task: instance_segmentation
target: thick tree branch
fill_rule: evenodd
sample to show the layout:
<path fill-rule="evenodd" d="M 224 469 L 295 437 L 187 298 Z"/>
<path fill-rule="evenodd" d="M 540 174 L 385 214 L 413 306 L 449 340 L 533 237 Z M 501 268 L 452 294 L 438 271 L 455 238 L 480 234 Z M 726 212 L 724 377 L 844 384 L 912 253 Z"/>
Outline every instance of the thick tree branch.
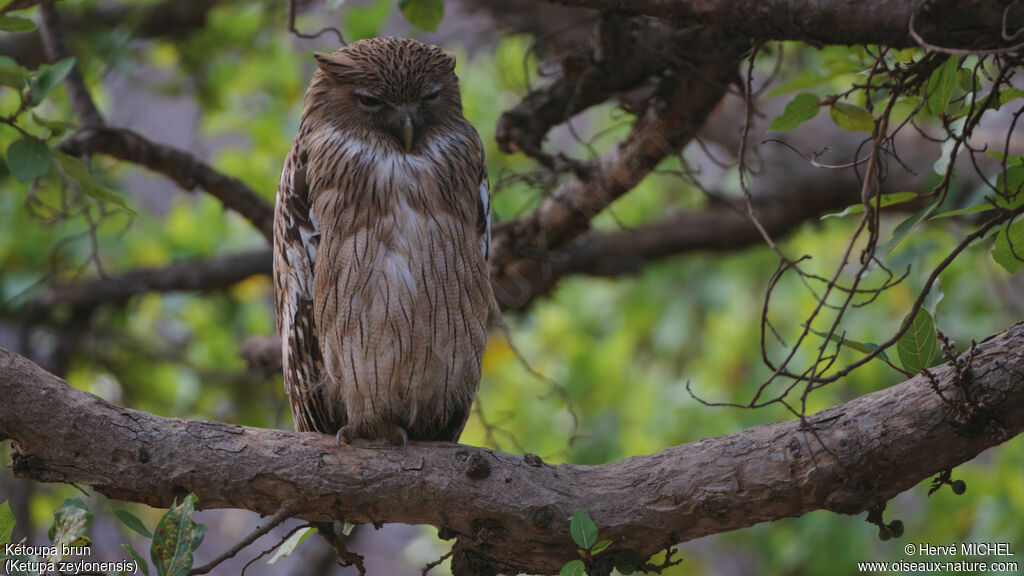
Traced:
<path fill-rule="evenodd" d="M 968 49 L 992 49 L 1004 47 L 1000 34 L 1004 9 L 1011 4 L 1011 0 L 862 0 L 855 1 L 809 0 L 549 0 L 553 3 L 632 15 L 644 15 L 666 20 L 678 26 L 709 25 L 721 26 L 734 33 L 759 40 L 791 40 L 822 44 L 880 44 L 898 48 L 915 45 L 909 26 L 911 16 L 917 9 L 916 30 L 928 43 Z M 1024 23 L 1024 9 L 1015 9 L 1008 14 L 1008 29 L 1017 31 Z"/>
<path fill-rule="evenodd" d="M 129 130 L 109 128 L 93 128 L 82 130 L 60 144 L 62 152 L 76 156 L 99 153 L 144 166 L 173 180 L 186 191 L 199 187 L 222 202 L 225 206 L 251 221 L 255 228 L 271 243 L 273 236 L 273 206 L 239 179 L 227 176 L 188 152 L 164 145 L 154 143 L 140 135 Z"/>
<path fill-rule="evenodd" d="M 687 69 L 667 73 L 647 110 L 636 122 L 627 138 L 585 166 L 578 169 L 571 179 L 559 187 L 530 214 L 495 227 L 491 270 L 497 298 L 504 307 L 520 308 L 533 297 L 527 281 L 542 264 L 533 253 L 544 254 L 551 247 L 558 247 L 575 238 L 589 227 L 590 220 L 615 200 L 633 188 L 665 158 L 677 152 L 692 138 L 735 79 L 738 62 L 747 46 L 746 42 L 711 29 L 692 31 L 688 43 L 693 48 L 692 63 Z"/>
<path fill-rule="evenodd" d="M 560 59 L 561 76 L 529 94 L 515 107 L 503 113 L 498 122 L 495 137 L 502 151 L 508 153 L 520 151 L 544 161 L 545 156 L 540 152 L 542 142 L 549 130 L 589 107 L 602 103 L 618 93 L 636 88 L 652 77 L 683 68 L 686 49 L 692 42 L 692 35 L 663 24 L 639 19 L 605 18 L 599 22 L 592 40 L 594 47 L 589 57 L 584 58 L 574 51 Z"/>
<path fill-rule="evenodd" d="M 531 269 L 532 275 L 524 277 L 531 289 L 527 303 L 546 294 L 566 275 L 583 274 L 602 276 L 615 276 L 640 273 L 647 264 L 653 261 L 693 251 L 733 251 L 761 244 L 763 240 L 758 230 L 745 213 L 745 204 L 742 200 L 713 201 L 701 210 L 676 214 L 637 228 L 612 231 L 591 231 L 548 254 L 541 266 Z M 860 202 L 859 185 L 837 178 L 821 186 L 826 179 L 806 179 L 799 188 L 755 196 L 754 209 L 760 223 L 772 236 L 778 238 L 824 213 Z"/>
<path fill-rule="evenodd" d="M 294 500 L 294 516 L 314 521 L 430 523 L 458 536 L 456 563 L 466 572 L 552 573 L 575 555 L 568 519 L 574 509 L 585 508 L 614 549 L 632 549 L 644 558 L 666 545 L 822 509 L 853 515 L 879 504 L 941 471 L 958 465 L 1024 431 L 1024 323 L 981 342 L 964 386 L 988 406 L 968 425 L 955 424 L 955 408 L 942 399 L 923 375 L 815 414 L 805 419 L 766 425 L 600 466 L 553 466 L 496 451 L 447 443 L 414 443 L 406 447 L 336 446 L 332 436 L 243 427 L 216 422 L 169 419 L 113 405 L 74 388 L 14 353 L 0 348 L 0 438 L 14 439 L 13 470 L 18 477 L 89 485 L 109 497 L 163 507 L 190 491 L 198 495 L 200 508 L 246 508 L 267 515 Z M 945 365 L 932 371 L 943 395 L 955 403 L 964 397 L 954 384 L 955 372 Z"/>

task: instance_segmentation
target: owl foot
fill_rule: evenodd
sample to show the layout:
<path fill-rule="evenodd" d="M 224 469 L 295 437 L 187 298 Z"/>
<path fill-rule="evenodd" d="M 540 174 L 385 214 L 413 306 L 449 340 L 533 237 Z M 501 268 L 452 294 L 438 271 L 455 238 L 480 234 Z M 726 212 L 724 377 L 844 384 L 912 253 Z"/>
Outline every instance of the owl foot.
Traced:
<path fill-rule="evenodd" d="M 396 425 L 391 425 L 388 432 L 388 440 L 392 445 L 401 446 L 406 446 L 408 443 L 408 433 L 403 427 Z"/>
<path fill-rule="evenodd" d="M 343 426 L 338 430 L 336 438 L 338 446 L 343 445 L 349 445 L 353 439 L 355 439 L 351 431 L 349 431 L 347 426 Z"/>
<path fill-rule="evenodd" d="M 406 446 L 408 443 L 408 433 L 403 427 L 396 425 L 390 425 L 387 434 L 387 439 L 390 444 L 397 446 Z M 338 431 L 336 437 L 337 445 L 350 445 L 352 441 L 359 437 L 354 434 L 354 429 L 350 430 L 350 426 L 343 426 Z"/>

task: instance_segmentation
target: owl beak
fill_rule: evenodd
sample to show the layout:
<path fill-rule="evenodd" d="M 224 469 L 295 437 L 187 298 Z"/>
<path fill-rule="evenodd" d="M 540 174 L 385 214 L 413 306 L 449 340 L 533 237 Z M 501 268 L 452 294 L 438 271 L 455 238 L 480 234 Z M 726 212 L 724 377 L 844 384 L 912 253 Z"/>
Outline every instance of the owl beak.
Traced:
<path fill-rule="evenodd" d="M 412 113 L 405 113 L 402 128 L 402 140 L 406 153 L 411 152 L 414 138 L 414 127 Z"/>

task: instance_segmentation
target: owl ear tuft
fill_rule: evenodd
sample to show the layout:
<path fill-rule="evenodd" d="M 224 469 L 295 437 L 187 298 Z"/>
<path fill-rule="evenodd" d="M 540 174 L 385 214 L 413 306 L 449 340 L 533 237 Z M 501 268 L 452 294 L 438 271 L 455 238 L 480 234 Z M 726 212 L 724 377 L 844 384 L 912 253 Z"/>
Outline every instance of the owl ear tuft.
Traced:
<path fill-rule="evenodd" d="M 456 64 L 456 57 L 451 53 L 447 51 L 443 51 L 444 56 L 447 69 L 450 72 L 454 71 Z"/>
<path fill-rule="evenodd" d="M 332 53 L 315 52 L 314 55 L 320 69 L 333 78 L 343 81 L 349 76 L 356 71 L 356 62 L 340 51 Z"/>

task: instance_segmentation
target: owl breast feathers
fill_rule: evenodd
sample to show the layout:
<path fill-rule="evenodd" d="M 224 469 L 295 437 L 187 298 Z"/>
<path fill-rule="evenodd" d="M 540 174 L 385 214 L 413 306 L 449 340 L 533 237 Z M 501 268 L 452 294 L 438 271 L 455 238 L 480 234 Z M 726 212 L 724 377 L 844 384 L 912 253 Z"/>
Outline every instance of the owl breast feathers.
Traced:
<path fill-rule="evenodd" d="M 383 38 L 357 41 L 331 54 L 316 54 L 318 66 L 307 93 L 299 129 L 282 171 L 276 199 L 274 266 L 277 328 L 283 343 L 284 379 L 296 429 L 372 439 L 392 435 L 396 429 L 418 440 L 458 440 L 479 383 L 489 315 L 496 312 L 487 266 L 490 237 L 490 203 L 482 142 L 463 114 L 453 57 L 436 47 L 409 39 Z"/>

